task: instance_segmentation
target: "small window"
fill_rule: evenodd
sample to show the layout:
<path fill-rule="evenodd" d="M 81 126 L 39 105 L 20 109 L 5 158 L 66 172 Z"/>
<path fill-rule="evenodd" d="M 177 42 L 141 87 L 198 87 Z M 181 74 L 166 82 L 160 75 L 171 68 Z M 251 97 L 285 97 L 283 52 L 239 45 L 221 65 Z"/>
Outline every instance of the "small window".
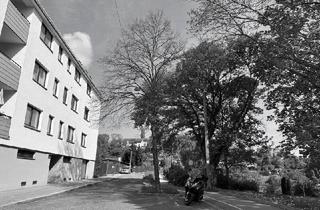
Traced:
<path fill-rule="evenodd" d="M 43 87 L 45 88 L 47 75 L 47 71 L 38 63 L 36 61 L 33 74 L 33 80 Z"/>
<path fill-rule="evenodd" d="M 40 37 L 41 39 L 46 45 L 50 50 L 51 48 L 53 38 L 52 34 L 50 32 L 44 24 L 42 24 Z"/>
<path fill-rule="evenodd" d="M 73 128 L 74 127 L 68 126 L 67 141 L 71 143 L 75 142 L 74 141 L 74 133 L 75 129 Z"/>
<path fill-rule="evenodd" d="M 66 106 L 67 104 L 67 100 L 68 90 L 65 86 L 64 91 L 63 98 L 63 102 Z"/>
<path fill-rule="evenodd" d="M 52 135 L 53 126 L 53 122 L 54 118 L 53 116 L 49 115 L 48 123 L 47 132 L 48 135 Z"/>
<path fill-rule="evenodd" d="M 65 155 L 63 158 L 63 162 L 66 163 L 71 163 L 71 157 L 67 157 Z"/>
<path fill-rule="evenodd" d="M 71 105 L 71 109 L 76 112 L 77 112 L 78 99 L 73 95 L 72 96 Z"/>
<path fill-rule="evenodd" d="M 84 147 L 86 146 L 86 139 L 87 135 L 83 133 L 82 132 L 81 139 L 81 146 Z"/>
<path fill-rule="evenodd" d="M 71 64 L 71 59 L 69 57 L 68 60 L 67 70 L 70 74 Z"/>
<path fill-rule="evenodd" d="M 62 60 L 63 50 L 61 46 L 59 46 L 58 59 L 62 64 Z"/>
<path fill-rule="evenodd" d="M 34 156 L 35 152 L 28 150 L 21 150 L 19 149 L 17 153 L 17 158 L 20 159 L 27 159 L 34 160 Z"/>
<path fill-rule="evenodd" d="M 27 110 L 25 120 L 25 125 L 34 129 L 38 130 L 39 126 L 39 123 L 41 111 L 33 106 L 29 104 L 28 103 Z"/>
<path fill-rule="evenodd" d="M 85 106 L 84 113 L 84 119 L 87 121 L 89 121 L 89 109 L 86 107 Z"/>
<path fill-rule="evenodd" d="M 53 97 L 54 95 L 57 99 L 58 97 L 59 85 L 59 81 L 56 77 L 54 81 L 53 92 Z"/>
<path fill-rule="evenodd" d="M 87 86 L 87 95 L 91 96 L 91 87 L 88 83 Z"/>
<path fill-rule="evenodd" d="M 61 121 L 60 120 L 59 125 L 58 138 L 61 139 L 63 139 L 63 127 L 64 123 L 65 122 Z"/>
<path fill-rule="evenodd" d="M 78 69 L 75 69 L 75 75 L 74 79 L 80 84 L 80 81 L 81 75 Z"/>

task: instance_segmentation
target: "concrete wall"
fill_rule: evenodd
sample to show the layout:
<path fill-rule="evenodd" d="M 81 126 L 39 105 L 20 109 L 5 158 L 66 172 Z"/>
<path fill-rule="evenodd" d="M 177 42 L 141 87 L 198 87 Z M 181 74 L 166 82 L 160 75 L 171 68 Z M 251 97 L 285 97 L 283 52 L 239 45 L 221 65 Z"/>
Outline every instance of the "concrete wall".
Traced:
<path fill-rule="evenodd" d="M 0 164 L 1 168 L 0 177 L 0 190 L 14 189 L 18 188 L 22 188 L 21 182 L 26 182 L 26 187 L 43 185 L 47 184 L 48 171 L 49 163 L 48 155 L 41 153 L 35 153 L 34 160 L 22 159 L 17 159 L 17 149 L 13 148 L 1 147 L 0 145 Z M 32 185 L 33 181 L 37 181 L 37 184 L 33 184 Z"/>
<path fill-rule="evenodd" d="M 71 158 L 70 162 L 66 163 L 65 161 L 64 163 L 64 159 L 61 155 L 59 159 L 56 163 L 55 163 L 53 167 L 50 169 L 48 177 L 48 183 L 56 183 L 68 181 L 77 181 L 81 180 L 86 177 L 85 176 L 86 168 L 86 164 L 84 164 L 84 160 L 83 159 Z"/>

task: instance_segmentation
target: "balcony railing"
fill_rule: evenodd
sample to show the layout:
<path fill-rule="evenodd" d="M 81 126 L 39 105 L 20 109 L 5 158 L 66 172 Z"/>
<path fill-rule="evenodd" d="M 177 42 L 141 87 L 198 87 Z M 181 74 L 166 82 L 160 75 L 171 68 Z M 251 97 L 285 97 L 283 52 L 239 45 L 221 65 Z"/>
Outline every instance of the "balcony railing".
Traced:
<path fill-rule="evenodd" d="M 17 90 L 19 83 L 20 76 L 21 72 L 21 68 L 18 64 L 13 61 L 8 57 L 2 53 L 0 51 L 0 81 L 10 87 L 11 89 L 16 90 Z"/>
<path fill-rule="evenodd" d="M 5 22 L 18 37 L 19 37 L 25 44 L 27 41 L 29 30 L 30 23 L 28 21 L 19 11 L 14 5 L 11 1 L 8 1 L 8 5 L 6 14 L 5 18 Z"/>
<path fill-rule="evenodd" d="M 9 132 L 11 124 L 11 118 L 4 115 L 0 113 L 0 138 L 9 139 Z"/>

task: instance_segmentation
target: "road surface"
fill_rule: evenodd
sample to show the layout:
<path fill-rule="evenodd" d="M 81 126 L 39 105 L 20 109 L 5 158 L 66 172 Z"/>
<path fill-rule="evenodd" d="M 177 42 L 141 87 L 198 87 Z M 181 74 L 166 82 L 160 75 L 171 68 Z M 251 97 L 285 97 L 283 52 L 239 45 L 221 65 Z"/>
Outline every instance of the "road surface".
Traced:
<path fill-rule="evenodd" d="M 111 179 L 106 179 L 104 182 L 56 195 L 27 202 L 13 205 L 2 208 L 6 210 L 12 209 L 17 210 L 40 210 L 63 209 L 67 210 L 78 209 L 107 209 L 113 210 L 145 209 L 164 210 L 185 209 L 218 210 L 216 209 L 237 210 L 241 209 L 248 210 L 276 210 L 276 208 L 251 201 L 242 200 L 231 196 L 227 196 L 211 192 L 206 193 L 204 201 L 192 203 L 192 206 L 185 206 L 183 202 L 183 193 L 174 195 L 141 193 L 142 182 L 141 181 L 141 177 L 134 174 L 130 175 L 121 175 Z"/>

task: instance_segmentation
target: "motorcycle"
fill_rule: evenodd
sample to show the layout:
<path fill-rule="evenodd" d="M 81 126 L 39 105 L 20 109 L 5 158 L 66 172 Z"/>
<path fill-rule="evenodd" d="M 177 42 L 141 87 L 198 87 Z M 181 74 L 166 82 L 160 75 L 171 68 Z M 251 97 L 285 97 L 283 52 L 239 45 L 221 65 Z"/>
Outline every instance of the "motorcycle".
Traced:
<path fill-rule="evenodd" d="M 193 179 L 194 178 L 189 177 L 185 185 L 185 199 L 184 201 L 186 205 L 190 205 L 192 202 L 193 201 L 201 201 L 203 198 L 204 193 L 205 183 L 207 179 L 205 176 L 201 176 Z"/>

